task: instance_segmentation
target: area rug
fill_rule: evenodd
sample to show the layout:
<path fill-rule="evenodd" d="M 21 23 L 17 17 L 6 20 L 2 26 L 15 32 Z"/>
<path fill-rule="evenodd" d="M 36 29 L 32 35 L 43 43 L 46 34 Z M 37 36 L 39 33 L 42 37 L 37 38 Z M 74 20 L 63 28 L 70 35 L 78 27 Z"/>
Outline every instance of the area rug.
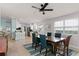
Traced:
<path fill-rule="evenodd" d="M 24 48 L 28 50 L 32 57 L 33 56 L 45 56 L 45 49 L 43 49 L 41 55 L 40 52 L 40 48 L 38 47 L 35 51 L 34 46 L 33 48 L 31 42 L 30 44 L 26 44 L 25 43 Z M 69 49 L 69 56 L 75 56 L 77 53 L 78 52 L 71 49 Z M 54 54 L 49 51 L 47 54 L 47 56 L 54 56 Z M 56 56 L 61 56 L 63 55 L 56 54 Z"/>

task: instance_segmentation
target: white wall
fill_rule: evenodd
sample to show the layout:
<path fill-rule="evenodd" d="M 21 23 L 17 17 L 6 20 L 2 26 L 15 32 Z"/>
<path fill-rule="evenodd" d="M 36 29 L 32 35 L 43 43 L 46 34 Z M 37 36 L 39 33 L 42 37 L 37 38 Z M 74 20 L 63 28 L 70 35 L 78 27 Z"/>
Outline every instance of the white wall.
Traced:
<path fill-rule="evenodd" d="M 73 35 L 70 41 L 70 47 L 72 47 L 78 49 L 79 49 L 79 34 L 75 35 Z"/>

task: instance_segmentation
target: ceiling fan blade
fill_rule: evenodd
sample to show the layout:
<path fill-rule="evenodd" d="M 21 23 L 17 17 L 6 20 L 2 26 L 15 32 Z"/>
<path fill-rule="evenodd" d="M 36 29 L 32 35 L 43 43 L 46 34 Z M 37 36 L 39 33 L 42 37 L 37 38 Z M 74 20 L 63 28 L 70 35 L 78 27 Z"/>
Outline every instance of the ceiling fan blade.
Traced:
<path fill-rule="evenodd" d="M 49 3 L 45 3 L 40 10 L 41 11 L 45 9 L 45 8 L 48 4 Z"/>
<path fill-rule="evenodd" d="M 48 3 L 45 3 L 45 5 L 48 5 Z"/>
<path fill-rule="evenodd" d="M 33 6 L 32 5 L 33 8 L 40 9 L 40 8 Z"/>
<path fill-rule="evenodd" d="M 53 11 L 53 9 L 45 9 L 42 11 Z"/>

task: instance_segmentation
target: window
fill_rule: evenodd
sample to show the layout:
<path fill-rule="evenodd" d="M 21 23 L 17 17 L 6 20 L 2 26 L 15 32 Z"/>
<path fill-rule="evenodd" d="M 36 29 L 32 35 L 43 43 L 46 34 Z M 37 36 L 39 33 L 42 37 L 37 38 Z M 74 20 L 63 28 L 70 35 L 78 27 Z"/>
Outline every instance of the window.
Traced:
<path fill-rule="evenodd" d="M 64 32 L 66 34 L 77 34 L 78 32 L 78 25 L 79 27 L 78 23 L 78 19 L 71 19 L 69 20 L 64 20 L 56 21 L 54 24 L 54 31 L 57 32 L 63 33 Z"/>
<path fill-rule="evenodd" d="M 70 20 L 65 20 L 65 33 L 68 34 L 77 34 L 78 30 L 78 19 L 72 19 Z"/>
<path fill-rule="evenodd" d="M 57 23 L 56 21 L 54 26 L 57 27 L 63 27 L 63 21 L 57 21 Z"/>
<path fill-rule="evenodd" d="M 58 21 L 54 23 L 54 26 L 55 30 L 54 28 L 55 32 L 63 33 L 63 29 L 64 25 L 63 26 L 63 21 L 61 20 L 62 21 Z"/>
<path fill-rule="evenodd" d="M 78 26 L 78 20 L 76 19 L 77 20 L 73 19 L 75 20 L 65 20 L 65 26 L 69 27 Z"/>

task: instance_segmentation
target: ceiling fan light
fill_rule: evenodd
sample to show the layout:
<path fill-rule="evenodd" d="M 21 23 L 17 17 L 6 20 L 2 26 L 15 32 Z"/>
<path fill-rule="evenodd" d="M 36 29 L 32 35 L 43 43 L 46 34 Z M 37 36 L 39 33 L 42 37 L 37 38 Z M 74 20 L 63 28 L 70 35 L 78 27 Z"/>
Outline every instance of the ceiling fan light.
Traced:
<path fill-rule="evenodd" d="M 43 7 L 43 4 L 41 4 L 41 7 Z"/>
<path fill-rule="evenodd" d="M 45 13 L 46 12 L 43 12 L 43 16 Z"/>
<path fill-rule="evenodd" d="M 42 11 L 53 11 L 53 9 L 45 9 Z"/>

